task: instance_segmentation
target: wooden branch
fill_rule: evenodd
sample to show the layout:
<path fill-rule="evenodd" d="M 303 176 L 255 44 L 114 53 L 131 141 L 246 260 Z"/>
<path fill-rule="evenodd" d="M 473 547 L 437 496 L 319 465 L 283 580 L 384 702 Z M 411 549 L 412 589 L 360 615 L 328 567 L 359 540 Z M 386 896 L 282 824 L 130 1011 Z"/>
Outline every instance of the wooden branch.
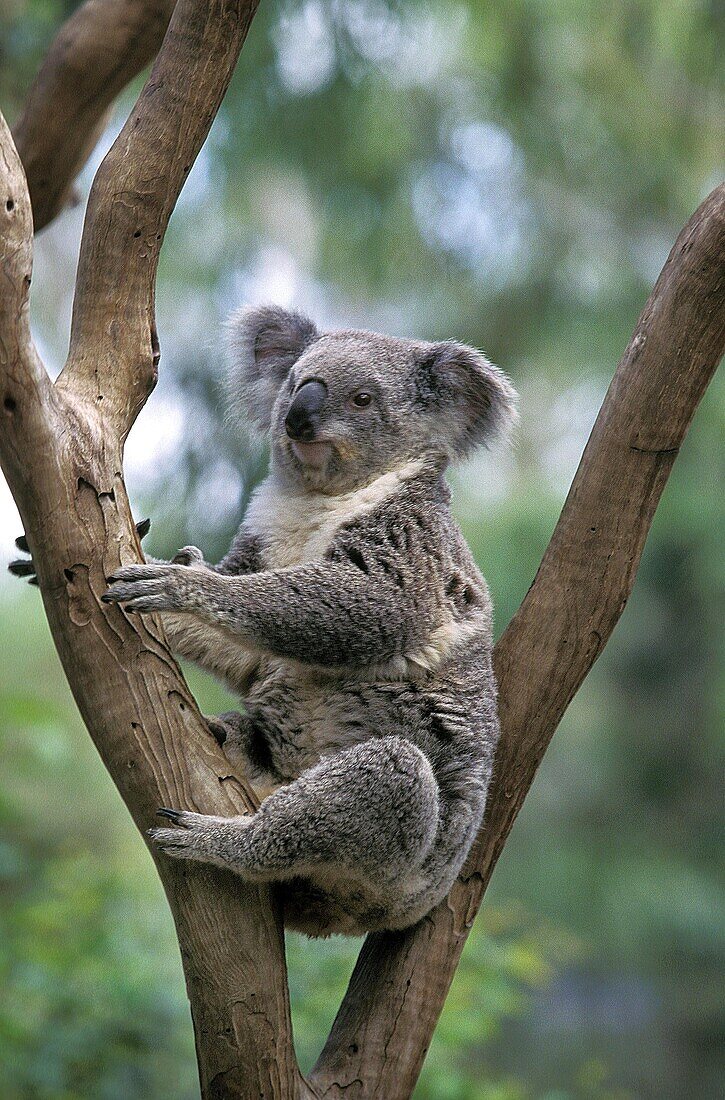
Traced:
<path fill-rule="evenodd" d="M 159 253 L 170 215 L 223 98 L 259 0 L 216 0 L 203 5 L 181 1 L 176 7 L 160 53 L 137 104 L 97 174 L 90 195 L 79 260 L 69 358 L 58 384 L 97 406 L 103 401 L 103 413 L 124 440 L 135 418 L 154 385 L 159 352 L 154 319 L 154 284 Z"/>
<path fill-rule="evenodd" d="M 12 198 L 11 218 L 0 216 L 0 268 L 6 284 L 0 297 L 0 344 L 4 406 L 0 459 L 21 513 L 54 641 L 82 715 L 106 765 L 141 831 L 154 824 L 157 806 L 171 804 L 229 816 L 249 809 L 255 804 L 206 729 L 155 619 L 129 616 L 100 602 L 109 573 L 140 556 L 121 473 L 122 441 L 152 381 L 153 280 L 163 232 L 182 183 L 202 143 L 230 77 L 255 8 L 254 2 L 182 0 L 138 108 L 106 160 L 93 189 L 80 264 L 73 349 L 62 378 L 52 387 L 29 342 L 26 314 L 31 240 L 30 203 L 20 164 L 6 127 L 0 129 L 0 193 Z M 308 1094 L 293 1057 L 281 920 L 267 888 L 250 887 L 227 871 L 159 858 L 157 864 L 176 923 L 194 1022 L 203 1096 L 291 1098 Z"/>
<path fill-rule="evenodd" d="M 32 344 L 29 321 L 29 295 L 32 273 L 32 216 L 26 179 L 5 120 L 0 113 L 0 401 L 0 424 L 6 441 L 9 475 L 16 483 L 22 478 L 24 465 L 22 451 L 17 445 L 19 437 L 40 447 L 47 441 L 49 431 L 46 416 L 37 413 L 41 405 L 47 405 L 52 416 L 52 386 Z"/>
<path fill-rule="evenodd" d="M 706 199 L 681 232 L 646 306 L 608 392 L 537 577 L 521 607 L 494 650 L 499 687 L 502 733 L 484 826 L 463 872 L 447 900 L 415 929 L 402 933 L 368 936 L 339 1013 L 311 1080 L 324 1098 L 355 1094 L 356 1099 L 403 1100 L 411 1095 L 462 950 L 498 858 L 552 736 L 569 703 L 607 641 L 626 604 L 654 512 L 697 405 L 725 350 L 725 185 Z"/>
<path fill-rule="evenodd" d="M 62 27 L 50 48 L 32 85 L 22 114 L 14 130 L 14 139 L 26 172 L 37 232 L 48 224 L 70 200 L 74 181 L 102 133 L 110 106 L 120 92 L 152 59 L 160 46 L 176 0 L 87 0 Z"/>

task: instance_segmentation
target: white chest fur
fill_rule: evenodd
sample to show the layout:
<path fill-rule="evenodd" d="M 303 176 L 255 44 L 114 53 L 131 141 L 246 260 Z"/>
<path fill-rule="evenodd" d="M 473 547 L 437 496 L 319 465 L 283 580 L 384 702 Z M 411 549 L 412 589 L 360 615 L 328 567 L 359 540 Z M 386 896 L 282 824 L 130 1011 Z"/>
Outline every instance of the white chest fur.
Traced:
<path fill-rule="evenodd" d="M 266 567 L 278 569 L 321 558 L 329 546 L 340 526 L 371 510 L 398 490 L 402 482 L 415 474 L 421 467 L 420 460 L 408 463 L 396 470 L 385 473 L 363 488 L 338 496 L 327 496 L 321 493 L 297 492 L 279 485 L 272 474 L 259 487 L 252 498 L 245 517 L 244 526 L 259 536 L 265 547 Z"/>

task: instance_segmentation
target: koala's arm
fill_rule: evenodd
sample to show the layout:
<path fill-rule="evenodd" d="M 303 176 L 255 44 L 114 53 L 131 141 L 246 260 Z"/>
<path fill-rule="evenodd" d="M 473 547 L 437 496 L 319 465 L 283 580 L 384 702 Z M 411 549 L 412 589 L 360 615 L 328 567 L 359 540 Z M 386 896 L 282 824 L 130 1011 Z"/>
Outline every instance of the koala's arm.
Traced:
<path fill-rule="evenodd" d="M 396 586 L 393 580 L 367 575 L 350 563 L 322 561 L 237 579 L 233 604 L 228 603 L 225 592 L 214 592 L 201 614 L 277 655 L 320 665 L 355 664 L 384 660 L 414 648 L 425 641 L 434 624 L 434 611 L 427 593 Z"/>
<path fill-rule="evenodd" d="M 430 577 L 416 575 L 401 559 L 399 569 L 388 558 L 382 563 L 358 553 L 351 558 L 323 559 L 288 568 L 241 576 L 220 575 L 210 570 L 177 566 L 130 566 L 115 573 L 104 599 L 122 603 L 131 611 L 170 611 L 187 613 L 190 618 L 218 627 L 279 656 L 322 665 L 359 664 L 389 659 L 423 644 L 439 621 L 438 587 Z"/>

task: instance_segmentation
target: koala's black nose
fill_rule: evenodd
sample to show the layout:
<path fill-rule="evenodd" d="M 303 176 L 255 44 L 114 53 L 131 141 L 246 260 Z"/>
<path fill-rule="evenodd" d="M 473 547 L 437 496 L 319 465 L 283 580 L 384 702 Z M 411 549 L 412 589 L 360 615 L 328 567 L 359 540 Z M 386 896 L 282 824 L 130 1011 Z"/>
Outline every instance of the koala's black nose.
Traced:
<path fill-rule="evenodd" d="M 324 383 L 317 381 L 308 381 L 301 386 L 295 396 L 285 419 L 286 432 L 291 439 L 303 442 L 313 441 L 318 425 L 320 412 L 325 402 L 327 394 L 327 388 Z"/>

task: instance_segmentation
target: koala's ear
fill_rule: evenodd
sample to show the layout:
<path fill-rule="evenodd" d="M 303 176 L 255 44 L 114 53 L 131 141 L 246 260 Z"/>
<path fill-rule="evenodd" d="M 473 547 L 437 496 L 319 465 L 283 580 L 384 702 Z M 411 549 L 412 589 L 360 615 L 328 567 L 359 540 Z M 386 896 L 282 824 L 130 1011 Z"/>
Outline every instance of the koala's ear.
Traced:
<path fill-rule="evenodd" d="M 454 458 L 464 458 L 474 447 L 494 439 L 508 436 L 517 420 L 516 404 L 517 394 L 506 375 L 472 347 L 452 341 L 421 345 L 416 357 L 417 376 L 416 383 L 419 399 L 429 413 L 433 440 Z"/>
<path fill-rule="evenodd" d="M 300 313 L 273 306 L 242 307 L 230 316 L 228 323 L 228 343 L 230 368 L 227 379 L 227 390 L 232 410 L 250 419 L 258 430 L 266 433 L 269 429 L 272 410 L 280 388 L 288 372 L 306 348 L 318 338 L 319 334 L 313 322 Z"/>

